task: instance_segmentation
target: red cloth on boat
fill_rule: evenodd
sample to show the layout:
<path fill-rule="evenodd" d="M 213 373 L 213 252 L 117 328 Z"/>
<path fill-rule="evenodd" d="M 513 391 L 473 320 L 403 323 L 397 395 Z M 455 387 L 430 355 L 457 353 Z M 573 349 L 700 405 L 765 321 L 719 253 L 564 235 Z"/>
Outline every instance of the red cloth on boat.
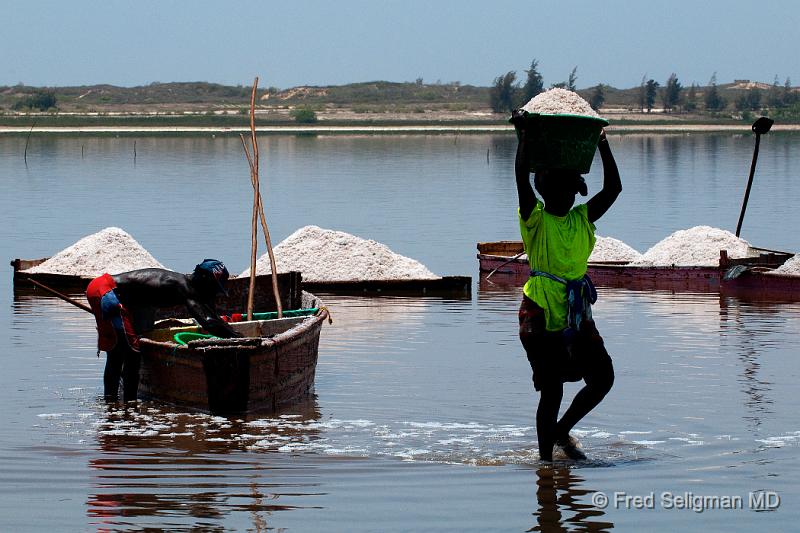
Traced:
<path fill-rule="evenodd" d="M 120 335 L 125 339 L 130 349 L 139 352 L 139 340 L 133 327 L 129 312 L 119 301 L 114 291 L 116 283 L 110 275 L 106 273 L 91 281 L 87 288 L 86 295 L 96 320 L 98 333 L 98 351 L 112 351 L 116 346 Z"/>
<path fill-rule="evenodd" d="M 236 322 L 241 322 L 246 320 L 246 315 L 239 313 L 233 313 L 230 315 L 220 315 L 220 319 L 227 323 Z"/>

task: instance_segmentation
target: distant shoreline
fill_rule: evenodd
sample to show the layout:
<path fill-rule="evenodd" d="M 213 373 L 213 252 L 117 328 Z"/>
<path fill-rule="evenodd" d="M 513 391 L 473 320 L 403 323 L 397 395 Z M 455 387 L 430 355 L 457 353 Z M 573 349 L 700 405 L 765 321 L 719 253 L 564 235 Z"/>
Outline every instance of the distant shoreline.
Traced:
<path fill-rule="evenodd" d="M 513 127 L 509 125 L 466 125 L 462 124 L 410 125 L 334 125 L 328 126 L 318 125 L 289 125 L 257 126 L 257 131 L 262 134 L 450 134 L 484 134 L 489 133 L 510 134 L 514 132 Z M 45 126 L 32 128 L 28 126 L 0 126 L 0 135 L 26 135 L 32 132 L 38 134 L 76 134 L 97 135 L 120 134 L 207 134 L 236 135 L 250 131 L 248 127 L 198 126 Z M 717 132 L 750 133 L 750 124 L 630 124 L 612 125 L 606 128 L 609 133 L 704 133 Z M 774 125 L 771 131 L 800 131 L 800 124 Z"/>

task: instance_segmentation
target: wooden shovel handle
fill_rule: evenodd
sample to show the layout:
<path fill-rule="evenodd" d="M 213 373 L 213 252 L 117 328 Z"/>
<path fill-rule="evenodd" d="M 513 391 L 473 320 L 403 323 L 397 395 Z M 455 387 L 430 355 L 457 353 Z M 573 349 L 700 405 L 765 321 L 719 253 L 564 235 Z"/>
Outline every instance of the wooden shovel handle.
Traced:
<path fill-rule="evenodd" d="M 34 285 L 73 305 L 83 310 L 93 314 L 92 309 L 88 306 L 77 301 L 35 280 L 28 277 L 28 281 Z"/>

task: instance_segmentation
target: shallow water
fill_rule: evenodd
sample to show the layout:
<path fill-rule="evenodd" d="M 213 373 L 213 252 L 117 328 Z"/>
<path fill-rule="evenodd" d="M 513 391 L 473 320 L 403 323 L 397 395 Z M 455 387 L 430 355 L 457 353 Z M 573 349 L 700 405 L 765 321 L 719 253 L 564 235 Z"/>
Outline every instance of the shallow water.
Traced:
<path fill-rule="evenodd" d="M 109 529 L 342 530 L 641 530 L 792 528 L 797 515 L 800 435 L 796 389 L 800 304 L 754 302 L 712 294 L 648 292 L 603 288 L 594 313 L 616 365 L 616 385 L 604 402 L 575 428 L 591 461 L 576 467 L 543 467 L 538 461 L 533 416 L 536 400 L 515 326 L 519 288 L 500 277 L 476 287 L 472 299 L 322 296 L 333 311 L 334 325 L 323 327 L 315 397 L 280 415 L 228 419 L 184 412 L 147 402 L 132 410 L 105 406 L 101 400 L 103 359 L 95 358 L 93 318 L 59 300 L 14 294 L 5 266 L 0 404 L 0 531 Z M 33 138 L 25 168 L 20 155 L 25 139 L 0 139 L 1 232 L 7 257 L 44 257 L 103 227 L 114 224 L 127 230 L 163 263 L 185 271 L 205 256 L 219 256 L 236 272 L 248 266 L 248 171 L 235 138 L 138 138 L 135 166 L 132 155 L 133 138 Z M 513 137 L 500 136 L 264 137 L 262 141 L 268 218 L 275 243 L 306 223 L 372 237 L 444 274 L 476 274 L 475 241 L 516 238 L 512 168 Z M 700 224 L 735 227 L 753 139 L 733 136 L 612 136 L 626 188 L 621 199 L 598 225 L 598 233 L 622 239 L 642 251 L 674 230 Z M 800 138 L 765 136 L 743 236 L 760 246 L 798 251 L 800 244 L 788 221 L 800 196 L 797 162 L 788 157 Z M 698 496 L 742 497 L 745 509 L 698 511 Z M 758 513 L 747 508 L 750 491 L 772 491 L 781 498 L 778 509 Z M 687 496 L 695 508 L 669 509 L 671 495 Z M 600 172 L 596 163 L 588 182 L 596 190 Z M 608 507 L 598 506 L 597 491 L 612 498 Z M 639 509 L 624 500 L 625 495 L 644 499 Z M 579 389 L 570 383 L 565 398 Z"/>

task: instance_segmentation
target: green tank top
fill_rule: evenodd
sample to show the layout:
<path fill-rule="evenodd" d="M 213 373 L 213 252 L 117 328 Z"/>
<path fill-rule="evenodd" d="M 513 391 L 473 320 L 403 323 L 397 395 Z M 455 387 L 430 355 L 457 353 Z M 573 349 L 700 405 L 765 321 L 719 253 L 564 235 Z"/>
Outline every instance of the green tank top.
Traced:
<path fill-rule="evenodd" d="M 567 280 L 578 280 L 586 274 L 588 260 L 595 243 L 595 225 L 588 220 L 588 213 L 586 204 L 579 205 L 570 210 L 566 216 L 560 217 L 544 212 L 544 204 L 538 200 L 536 205 L 528 219 L 524 221 L 518 211 L 520 230 L 529 265 L 532 270 L 544 271 Z M 567 302 L 565 286 L 561 283 L 542 276 L 528 278 L 523 288 L 524 294 L 544 310 L 547 330 L 558 331 L 567 327 Z"/>

